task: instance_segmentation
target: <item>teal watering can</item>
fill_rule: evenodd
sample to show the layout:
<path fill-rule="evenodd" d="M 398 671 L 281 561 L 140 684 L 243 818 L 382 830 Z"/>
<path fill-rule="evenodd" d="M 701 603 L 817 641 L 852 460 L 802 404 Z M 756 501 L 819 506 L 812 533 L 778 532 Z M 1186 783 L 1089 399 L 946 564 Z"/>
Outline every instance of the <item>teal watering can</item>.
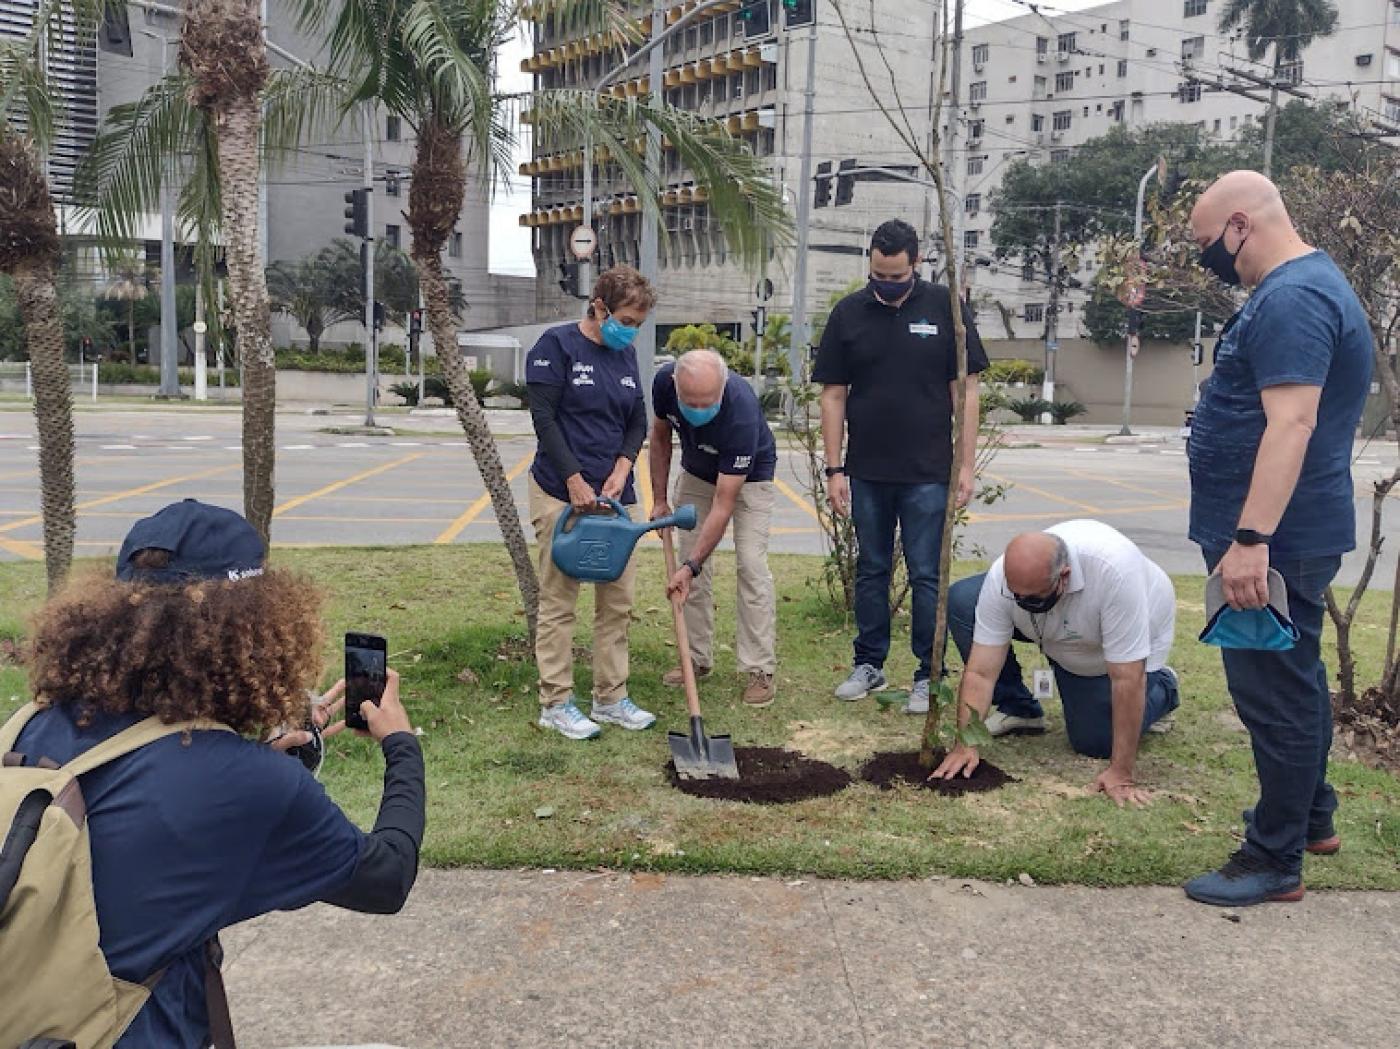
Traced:
<path fill-rule="evenodd" d="M 693 505 L 680 505 L 673 514 L 648 522 L 634 522 L 628 516 L 623 506 L 614 499 L 606 498 L 599 501 L 612 509 L 613 514 L 595 514 L 577 513 L 570 505 L 560 514 L 554 530 L 551 553 L 554 564 L 566 575 L 582 581 L 599 583 L 616 581 L 622 575 L 638 540 L 648 531 L 673 527 L 691 531 L 697 525 L 697 512 Z"/>

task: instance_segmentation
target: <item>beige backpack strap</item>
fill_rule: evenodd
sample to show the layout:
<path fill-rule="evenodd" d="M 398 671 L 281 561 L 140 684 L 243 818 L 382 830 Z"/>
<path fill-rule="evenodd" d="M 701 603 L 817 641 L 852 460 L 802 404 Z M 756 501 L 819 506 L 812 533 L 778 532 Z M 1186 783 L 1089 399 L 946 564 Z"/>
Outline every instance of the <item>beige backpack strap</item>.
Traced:
<path fill-rule="evenodd" d="M 63 766 L 63 770 L 76 778 L 104 764 L 133 752 L 164 737 L 187 731 L 217 731 L 234 732 L 228 726 L 206 719 L 189 720 L 172 723 L 164 723 L 157 717 L 151 716 L 113 736 L 81 754 Z"/>
<path fill-rule="evenodd" d="M 16 711 L 0 728 L 0 756 L 13 750 L 20 734 L 27 723 L 41 708 L 36 702 L 30 702 Z"/>

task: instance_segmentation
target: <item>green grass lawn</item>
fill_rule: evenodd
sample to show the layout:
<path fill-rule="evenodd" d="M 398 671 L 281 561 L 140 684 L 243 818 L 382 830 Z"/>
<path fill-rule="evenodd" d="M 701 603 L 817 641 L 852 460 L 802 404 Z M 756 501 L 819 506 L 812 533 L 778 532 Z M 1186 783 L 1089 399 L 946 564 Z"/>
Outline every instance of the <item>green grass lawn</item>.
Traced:
<path fill-rule="evenodd" d="M 1174 733 L 1145 740 L 1137 775 L 1159 795 L 1148 809 L 1124 811 L 1085 790 L 1103 763 L 1071 754 L 1055 703 L 1047 736 L 998 742 L 983 752 L 1020 781 L 998 792 L 951 799 L 905 788 L 886 793 L 860 783 L 834 797 L 774 808 L 705 801 L 680 794 L 665 783 L 666 728 L 684 728 L 683 698 L 658 683 L 674 658 L 658 547 L 644 543 L 632 646 L 633 698 L 662 717 L 657 729 L 639 735 L 609 728 L 598 742 L 574 743 L 536 729 L 533 663 L 517 658 L 524 623 L 500 547 L 479 545 L 358 550 L 282 551 L 275 558 L 315 577 L 328 592 L 328 684 L 339 661 L 339 636 L 347 627 L 385 633 L 403 679 L 407 704 L 424 733 L 430 795 L 425 861 L 434 865 L 593 867 L 888 877 L 931 874 L 1008 878 L 1028 871 L 1037 881 L 1106 885 L 1174 883 L 1221 862 L 1237 842 L 1241 810 L 1256 798 L 1248 739 L 1230 711 L 1217 651 L 1198 644 L 1202 580 L 1177 579 L 1180 614 L 1175 663 L 1185 693 Z M 914 747 L 919 721 L 872 702 L 838 703 L 830 692 L 849 664 L 851 627 L 822 604 L 813 585 L 821 564 L 808 556 L 775 556 L 780 593 L 779 700 L 764 711 L 743 709 L 729 645 L 718 654 L 717 673 L 701 684 L 708 730 L 731 732 L 737 745 L 785 745 L 852 769 L 875 750 Z M 1309 886 L 1400 888 L 1400 779 L 1351 763 L 1333 765 L 1344 851 L 1335 858 L 1306 860 Z M 366 740 L 335 739 L 324 778 L 331 793 L 363 826 L 373 823 L 383 764 Z M 19 636 L 44 589 L 40 564 L 0 566 L 0 636 Z M 1361 666 L 1375 668 L 1382 654 L 1382 601 L 1369 599 L 1356 635 Z M 733 557 L 718 556 L 719 639 L 733 639 Z M 26 697 L 22 670 L 0 669 L 0 714 Z M 893 683 L 906 685 L 912 671 L 905 619 L 890 669 Z M 580 622 L 591 623 L 591 597 L 580 601 Z M 589 668 L 579 666 L 577 688 L 587 695 Z"/>

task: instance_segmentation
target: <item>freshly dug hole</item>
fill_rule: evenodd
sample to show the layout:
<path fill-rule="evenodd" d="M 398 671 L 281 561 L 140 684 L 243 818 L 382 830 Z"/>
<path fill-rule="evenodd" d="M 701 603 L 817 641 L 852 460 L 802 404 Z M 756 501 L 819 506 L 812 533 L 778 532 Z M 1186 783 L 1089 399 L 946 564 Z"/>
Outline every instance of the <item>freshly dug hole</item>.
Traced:
<path fill-rule="evenodd" d="M 734 747 L 740 777 L 738 781 L 725 779 L 683 780 L 679 778 L 672 762 L 666 764 L 667 781 L 680 791 L 698 797 L 761 804 L 780 804 L 836 794 L 850 784 L 851 776 L 840 768 L 781 748 L 765 747 Z"/>
<path fill-rule="evenodd" d="M 861 766 L 858 773 L 861 779 L 885 790 L 892 789 L 898 782 L 934 791 L 940 794 L 951 796 L 995 790 L 1016 780 L 1001 769 L 984 760 L 979 763 L 972 777 L 966 779 L 961 775 L 951 780 L 927 781 L 928 771 L 920 765 L 918 751 L 878 752 Z M 942 761 L 945 752 L 941 749 L 934 752 L 934 769 Z"/>

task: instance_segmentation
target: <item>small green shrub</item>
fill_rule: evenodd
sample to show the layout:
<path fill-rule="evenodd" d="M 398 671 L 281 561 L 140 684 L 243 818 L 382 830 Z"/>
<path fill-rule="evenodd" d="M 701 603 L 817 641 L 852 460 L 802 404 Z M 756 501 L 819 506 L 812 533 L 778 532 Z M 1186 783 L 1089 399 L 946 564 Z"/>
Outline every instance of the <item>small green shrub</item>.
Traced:
<path fill-rule="evenodd" d="M 993 361 L 981 374 L 982 381 L 988 383 L 1013 384 L 1019 382 L 1034 386 L 1042 383 L 1044 376 L 1043 369 L 1028 360 L 1011 359 Z"/>
<path fill-rule="evenodd" d="M 417 383 L 405 381 L 393 384 L 389 388 L 390 392 L 401 398 L 408 406 L 417 406 L 419 402 L 419 388 Z"/>
<path fill-rule="evenodd" d="M 1023 422 L 1030 423 L 1036 422 L 1043 413 L 1052 410 L 1052 404 L 1038 397 L 1009 401 L 1005 406 L 1018 416 Z"/>
<path fill-rule="evenodd" d="M 1057 402 L 1049 406 L 1049 410 L 1056 425 L 1064 425 L 1071 419 L 1087 413 L 1087 407 L 1081 403 L 1076 401 Z"/>

